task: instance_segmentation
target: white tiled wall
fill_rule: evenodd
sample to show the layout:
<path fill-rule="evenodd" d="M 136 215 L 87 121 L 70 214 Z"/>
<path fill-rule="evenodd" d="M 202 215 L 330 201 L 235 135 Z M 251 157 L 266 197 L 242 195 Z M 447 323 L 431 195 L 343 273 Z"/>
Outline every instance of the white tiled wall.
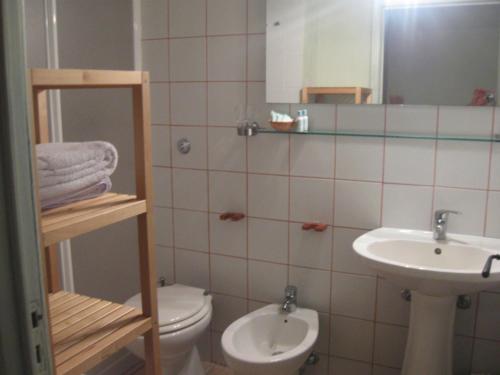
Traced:
<path fill-rule="evenodd" d="M 232 321 L 266 303 L 279 301 L 288 282 L 299 286 L 299 305 L 314 308 L 320 312 L 320 337 L 317 347 L 323 361 L 314 373 L 320 375 L 395 375 L 401 365 L 408 324 L 409 304 L 401 299 L 399 288 L 376 276 L 353 252 L 351 242 L 366 231 L 381 225 L 399 227 L 430 229 L 432 211 L 437 208 L 454 208 L 464 213 L 450 219 L 450 231 L 500 237 L 500 146 L 482 143 L 423 140 L 402 140 L 315 136 L 262 135 L 247 139 L 237 136 L 234 128 L 242 110 L 250 105 L 255 119 L 265 124 L 270 106 L 265 103 L 265 0 L 143 0 L 143 50 L 145 66 L 152 74 L 153 149 L 158 263 L 159 273 L 169 280 L 209 289 L 213 292 L 215 312 L 211 329 L 200 344 L 204 356 L 215 361 L 223 361 L 219 344 L 222 331 Z M 417 106 L 345 106 L 313 105 L 308 107 L 312 129 L 407 132 L 428 134 L 487 135 L 500 130 L 500 112 L 487 108 Z M 472 371 L 497 373 L 500 366 L 500 295 L 498 290 L 483 293 L 473 299 L 473 309 L 457 313 L 456 374 L 468 374 Z M 329 224 L 325 232 L 303 232 L 300 225 L 306 221 L 319 221 Z M 220 221 L 219 214 L 226 211 L 241 212 L 248 216 L 240 222 Z M 182 136 L 192 141 L 192 151 L 185 156 L 177 152 L 176 143 Z M 294 114 L 299 105 L 279 105 L 276 109 Z"/>

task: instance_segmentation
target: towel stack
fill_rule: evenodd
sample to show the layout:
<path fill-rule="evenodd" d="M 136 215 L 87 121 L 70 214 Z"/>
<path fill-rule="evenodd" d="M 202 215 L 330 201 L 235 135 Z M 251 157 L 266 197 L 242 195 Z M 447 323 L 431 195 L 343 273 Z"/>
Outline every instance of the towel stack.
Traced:
<path fill-rule="evenodd" d="M 115 171 L 118 160 L 117 149 L 109 142 L 96 141 L 95 142 L 73 143 L 56 143 L 38 144 L 36 148 L 40 193 L 40 197 L 42 209 L 52 208 L 73 202 L 95 197 L 109 191 L 112 187 L 110 176 Z"/>

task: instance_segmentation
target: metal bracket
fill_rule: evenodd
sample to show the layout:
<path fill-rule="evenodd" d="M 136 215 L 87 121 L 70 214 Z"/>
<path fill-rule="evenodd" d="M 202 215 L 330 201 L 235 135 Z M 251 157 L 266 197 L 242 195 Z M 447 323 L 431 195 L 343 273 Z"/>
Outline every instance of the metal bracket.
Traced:
<path fill-rule="evenodd" d="M 166 282 L 166 278 L 162 276 L 160 278 L 159 276 L 158 282 L 158 286 L 161 287 L 165 287 L 167 283 Z"/>
<path fill-rule="evenodd" d="M 468 309 L 471 307 L 472 303 L 471 297 L 467 295 L 459 295 L 457 299 L 457 305 L 456 303 L 457 308 L 462 309 Z"/>
<path fill-rule="evenodd" d="M 456 307 L 459 309 L 468 309 L 470 308 L 472 304 L 471 297 L 467 295 L 461 295 L 457 297 Z M 407 302 L 411 302 L 411 291 L 408 289 L 402 289 L 401 292 L 401 298 Z"/>
<path fill-rule="evenodd" d="M 33 354 L 37 368 L 39 374 L 43 374 L 47 372 L 48 360 L 47 348 L 43 344 L 42 339 L 41 324 L 44 318 L 41 308 L 37 302 L 31 302 L 31 325 L 33 341 Z"/>
<path fill-rule="evenodd" d="M 320 360 L 320 359 L 319 355 L 315 352 L 311 352 L 310 354 L 303 365 L 299 370 L 299 375 L 304 375 L 308 366 L 313 366 L 317 364 Z"/>

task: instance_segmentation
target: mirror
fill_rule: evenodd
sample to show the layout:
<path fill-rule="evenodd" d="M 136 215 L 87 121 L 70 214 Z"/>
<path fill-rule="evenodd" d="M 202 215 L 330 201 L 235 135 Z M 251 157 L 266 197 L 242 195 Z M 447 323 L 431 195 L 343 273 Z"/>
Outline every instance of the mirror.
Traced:
<path fill-rule="evenodd" d="M 266 91 L 267 101 L 273 103 L 297 103 L 301 101 L 301 93 L 304 88 L 371 88 L 371 66 L 372 22 L 375 0 L 267 0 L 266 61 Z M 344 89 L 339 91 L 335 98 L 341 97 L 348 101 L 354 98 L 355 92 L 343 93 Z M 366 91 L 363 100 L 369 100 Z M 316 96 L 314 90 L 310 96 Z M 324 100 L 326 95 L 321 96 Z"/>
<path fill-rule="evenodd" d="M 384 13 L 385 23 L 384 103 L 395 104 L 485 105 L 494 105 L 499 79 L 500 62 L 499 58 L 500 44 L 500 4 L 489 5 L 424 7 L 403 9 L 386 9 Z"/>
<path fill-rule="evenodd" d="M 496 94 L 500 86 L 500 1 L 423 0 L 419 1 L 394 0 L 267 0 L 266 91 L 267 101 L 271 103 L 325 103 L 445 105 L 497 105 Z"/>

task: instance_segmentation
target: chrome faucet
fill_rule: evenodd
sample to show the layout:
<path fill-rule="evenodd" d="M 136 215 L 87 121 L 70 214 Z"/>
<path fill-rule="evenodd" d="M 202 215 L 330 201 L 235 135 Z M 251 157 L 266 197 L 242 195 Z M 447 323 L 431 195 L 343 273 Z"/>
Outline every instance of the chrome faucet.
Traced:
<path fill-rule="evenodd" d="M 282 302 L 281 311 L 283 313 L 290 313 L 296 310 L 297 296 L 297 287 L 295 286 L 290 285 L 285 288 L 285 298 L 283 304 Z"/>
<path fill-rule="evenodd" d="M 434 240 L 446 240 L 447 227 L 449 214 L 461 214 L 461 212 L 452 210 L 440 209 L 435 211 L 434 215 L 433 236 Z"/>

